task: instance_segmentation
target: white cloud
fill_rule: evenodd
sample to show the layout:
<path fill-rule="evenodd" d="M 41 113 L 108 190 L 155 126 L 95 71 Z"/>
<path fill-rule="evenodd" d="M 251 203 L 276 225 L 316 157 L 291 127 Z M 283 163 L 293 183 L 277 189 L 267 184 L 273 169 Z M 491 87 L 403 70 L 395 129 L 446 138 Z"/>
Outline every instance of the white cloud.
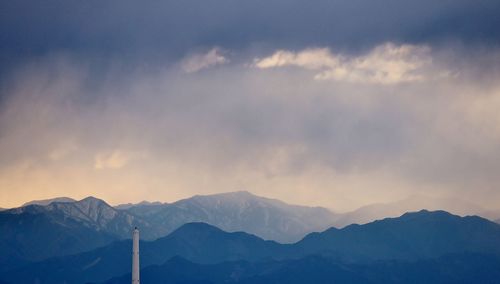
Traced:
<path fill-rule="evenodd" d="M 230 61 L 223 55 L 221 50 L 217 48 L 213 48 L 206 53 L 202 54 L 197 54 L 190 56 L 186 58 L 181 62 L 181 66 L 185 73 L 193 73 L 206 68 L 217 65 L 224 64 Z"/>
<path fill-rule="evenodd" d="M 269 57 L 254 60 L 254 66 L 261 69 L 294 66 L 317 71 L 314 78 L 318 80 L 332 80 L 356 83 L 393 84 L 408 82 L 422 81 L 430 77 L 424 73 L 428 73 L 432 64 L 432 58 L 430 54 L 430 48 L 426 46 L 404 45 L 396 45 L 391 43 L 387 43 L 376 47 L 366 54 L 358 56 L 350 56 L 333 53 L 327 48 L 306 49 L 299 52 L 294 52 L 282 50 L 277 51 Z"/>
<path fill-rule="evenodd" d="M 52 149 L 48 154 L 48 158 L 53 161 L 57 161 L 62 159 L 66 157 L 69 154 L 73 152 L 79 148 L 73 143 L 75 142 L 68 142 L 68 143 L 60 145 L 56 148 Z"/>
<path fill-rule="evenodd" d="M 125 166 L 129 163 L 131 157 L 124 152 L 120 150 L 115 150 L 109 153 L 98 153 L 95 157 L 95 159 L 94 168 L 99 170 L 102 169 L 119 169 Z"/>
<path fill-rule="evenodd" d="M 326 48 L 319 48 L 317 49 L 309 49 L 296 53 L 290 51 L 282 50 L 277 51 L 271 56 L 261 59 L 255 60 L 255 66 L 262 69 L 276 67 L 281 67 L 293 65 L 302 67 L 308 69 L 317 69 L 333 67 L 340 64 L 339 58 L 331 54 L 330 50 Z"/>

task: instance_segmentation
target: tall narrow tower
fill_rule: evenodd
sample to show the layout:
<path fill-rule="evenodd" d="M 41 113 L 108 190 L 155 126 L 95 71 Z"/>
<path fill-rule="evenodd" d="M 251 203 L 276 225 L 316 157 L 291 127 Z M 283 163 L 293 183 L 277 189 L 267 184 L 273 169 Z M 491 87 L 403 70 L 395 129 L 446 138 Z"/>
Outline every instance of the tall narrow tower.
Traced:
<path fill-rule="evenodd" d="M 139 231 L 137 227 L 133 230 L 133 238 L 132 259 L 132 284 L 140 284 L 139 273 Z"/>

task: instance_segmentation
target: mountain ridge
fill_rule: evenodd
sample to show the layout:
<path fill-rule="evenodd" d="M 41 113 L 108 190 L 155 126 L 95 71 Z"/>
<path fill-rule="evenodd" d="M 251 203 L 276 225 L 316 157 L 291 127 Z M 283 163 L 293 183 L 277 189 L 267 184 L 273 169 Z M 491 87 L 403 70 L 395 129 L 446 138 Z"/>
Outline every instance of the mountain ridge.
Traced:
<path fill-rule="evenodd" d="M 462 217 L 442 211 L 423 211 L 408 213 L 396 218 L 388 218 L 363 225 L 352 225 L 341 229 L 331 228 L 322 232 L 310 234 L 296 244 L 281 244 L 271 241 L 266 241 L 256 236 L 242 232 L 230 233 L 205 223 L 192 223 L 186 224 L 167 236 L 151 242 L 145 241 L 141 242 L 141 266 L 160 265 L 175 256 L 179 256 L 199 264 L 212 264 L 230 261 L 247 261 L 252 262 L 300 259 L 312 255 L 316 255 L 344 264 L 364 264 L 382 261 L 416 261 L 436 258 L 449 254 L 471 253 L 500 255 L 500 225 L 478 216 Z M 33 283 L 34 276 L 43 283 L 75 283 L 98 282 L 130 272 L 130 240 L 124 240 L 87 252 L 75 255 L 49 259 L 14 270 L 9 271 L 7 280 L 17 279 L 17 283 Z M 58 273 L 46 273 L 57 269 Z"/>
<path fill-rule="evenodd" d="M 119 210 L 128 210 L 137 215 L 143 216 L 156 214 L 161 211 L 166 207 L 194 201 L 199 202 L 209 199 L 225 198 L 227 202 L 232 197 L 237 197 L 243 199 L 250 197 L 257 197 L 271 204 L 279 206 L 289 206 L 295 208 L 304 208 L 322 210 L 332 213 L 330 217 L 332 220 L 323 222 L 331 226 L 342 227 L 352 224 L 365 224 L 372 221 L 387 217 L 396 217 L 406 212 L 418 211 L 422 209 L 431 210 L 444 210 L 451 213 L 462 216 L 473 215 L 479 215 L 495 222 L 499 221 L 500 210 L 491 210 L 485 209 L 473 203 L 456 198 L 433 198 L 423 195 L 413 195 L 404 199 L 397 201 L 385 203 L 377 203 L 365 205 L 351 211 L 340 213 L 335 213 L 329 209 L 318 206 L 307 206 L 291 204 L 282 201 L 278 199 L 269 198 L 255 195 L 247 191 L 236 191 L 205 195 L 196 195 L 169 203 L 157 201 L 143 201 L 136 203 L 119 204 L 112 207 Z M 40 205 L 47 205 L 52 202 L 74 202 L 75 200 L 65 197 L 55 197 L 57 198 L 42 200 L 37 200 L 26 202 L 23 206 L 32 204 L 45 203 Z M 208 221 L 193 219 L 187 222 L 202 221 Z M 222 228 L 221 224 L 213 224 Z M 296 241 L 297 239 L 286 241 L 289 242 Z M 167 233 L 176 228 L 171 228 Z M 232 228 L 224 228 L 229 230 Z"/>
<path fill-rule="evenodd" d="M 125 210 L 114 208 L 101 199 L 90 196 L 77 201 L 70 201 L 63 199 L 53 199 L 45 205 L 34 204 L 0 211 L 0 227 L 3 233 L 0 237 L 2 252 L 0 258 L 1 270 L 13 267 L 5 265 L 8 261 L 11 265 L 18 266 L 29 261 L 38 261 L 54 256 L 63 256 L 93 249 L 120 239 L 130 239 L 130 229 L 136 226 L 141 227 L 141 239 L 153 240 L 167 235 L 183 225 L 192 222 L 206 222 L 228 231 L 245 231 L 269 239 L 296 241 L 312 231 L 326 228 L 332 213 L 321 209 L 290 205 L 280 201 L 256 196 L 248 192 L 238 192 L 207 196 L 197 196 L 179 201 L 173 204 L 157 203 L 141 203 Z"/>

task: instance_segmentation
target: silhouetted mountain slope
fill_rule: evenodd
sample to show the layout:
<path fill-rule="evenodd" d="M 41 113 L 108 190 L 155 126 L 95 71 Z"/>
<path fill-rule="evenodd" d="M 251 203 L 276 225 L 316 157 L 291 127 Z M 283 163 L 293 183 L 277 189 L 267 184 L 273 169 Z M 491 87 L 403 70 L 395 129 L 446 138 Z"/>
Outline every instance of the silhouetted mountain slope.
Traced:
<path fill-rule="evenodd" d="M 141 203 L 135 206 L 121 205 L 116 208 L 124 208 L 129 212 L 145 219 L 162 232 L 158 235 L 165 235 L 186 223 L 193 222 L 204 222 L 218 227 L 228 232 L 243 231 L 256 235 L 262 238 L 282 242 L 291 242 L 298 241 L 310 232 L 321 231 L 331 226 L 334 221 L 335 214 L 325 208 L 290 205 L 278 200 L 256 196 L 246 191 L 235 192 L 203 196 L 196 196 L 169 204 L 147 203 Z"/>
<path fill-rule="evenodd" d="M 299 283 L 303 284 L 310 283 L 320 284 L 337 283 L 369 283 L 369 281 L 349 266 L 344 264 L 335 262 L 330 259 L 318 256 L 308 256 L 300 259 L 270 262 L 264 263 L 257 272 L 250 276 L 240 280 L 238 283 L 254 284 L 279 283 Z"/>
<path fill-rule="evenodd" d="M 147 233 L 150 226 L 145 222 L 129 213 L 117 210 L 107 204 L 104 201 L 90 197 L 76 202 L 53 202 L 45 206 L 33 205 L 7 210 L 0 212 L 0 227 L 2 234 L 0 234 L 0 262 L 2 270 L 29 261 L 37 261 L 53 256 L 59 256 L 77 253 L 100 247 L 118 239 L 129 237 L 131 228 L 139 225 Z"/>
<path fill-rule="evenodd" d="M 500 225 L 477 216 L 460 217 L 443 211 L 423 211 L 412 213 L 407 213 L 398 218 L 389 218 L 362 225 L 351 225 L 339 230 L 334 228 L 329 229 L 321 233 L 312 233 L 295 245 L 305 253 L 320 253 L 324 254 L 328 252 L 350 259 L 413 259 L 435 257 L 448 253 L 463 252 L 500 252 Z"/>
<path fill-rule="evenodd" d="M 381 261 L 365 264 L 342 263 L 318 256 L 311 256 L 296 260 L 272 261 L 250 263 L 245 261 L 233 262 L 228 262 L 212 265 L 202 265 L 193 263 L 178 257 L 171 259 L 161 266 L 150 266 L 141 270 L 141 279 L 143 283 L 171 284 L 190 283 L 211 283 L 216 284 L 231 283 L 254 284 L 285 284 L 374 283 L 500 283 L 500 256 L 485 254 L 453 254 L 434 259 L 415 261 Z M 125 284 L 130 282 L 130 273 L 108 280 L 104 284 Z"/>
<path fill-rule="evenodd" d="M 208 265 L 202 265 L 191 262 L 179 257 L 171 259 L 162 265 L 156 265 L 147 267 L 141 270 L 141 282 L 146 283 L 170 284 L 177 283 L 260 283 L 302 283 L 306 284 L 313 283 L 369 283 L 352 271 L 334 263 L 328 259 L 319 257 L 309 257 L 298 260 L 274 261 L 259 262 L 253 263 L 245 261 L 230 262 Z M 130 282 L 130 272 L 128 274 L 108 280 L 104 284 L 118 284 Z"/>
<path fill-rule="evenodd" d="M 255 261 L 270 258 L 276 255 L 284 255 L 284 246 L 272 241 L 265 241 L 255 236 L 240 232 L 234 233 L 227 233 L 215 227 L 202 223 L 190 223 L 183 226 L 168 236 L 151 242 L 141 242 L 140 247 L 142 267 L 154 264 L 161 264 L 172 257 L 178 255 L 198 263 L 214 263 L 241 259 Z M 127 240 L 114 243 L 108 246 L 77 255 L 50 259 L 9 272 L 5 279 L 18 283 L 32 283 L 37 280 L 41 283 L 85 283 L 91 281 L 102 281 L 130 271 L 131 263 L 130 257 L 131 247 L 131 241 Z"/>

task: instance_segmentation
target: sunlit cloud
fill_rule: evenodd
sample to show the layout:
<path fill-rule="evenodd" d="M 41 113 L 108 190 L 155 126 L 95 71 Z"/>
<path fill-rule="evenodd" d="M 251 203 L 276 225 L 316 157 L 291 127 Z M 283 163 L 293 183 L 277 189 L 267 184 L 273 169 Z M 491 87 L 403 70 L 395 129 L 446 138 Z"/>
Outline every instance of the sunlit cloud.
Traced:
<path fill-rule="evenodd" d="M 95 159 L 94 168 L 99 170 L 102 169 L 118 169 L 122 168 L 128 164 L 130 160 L 131 157 L 126 153 L 120 150 L 115 150 L 109 153 L 98 153 L 95 157 Z"/>
<path fill-rule="evenodd" d="M 77 150 L 79 148 L 73 143 L 75 142 L 67 142 L 67 143 L 59 145 L 58 147 L 53 149 L 48 153 L 48 157 L 50 160 L 57 161 L 63 159 L 71 153 Z"/>
<path fill-rule="evenodd" d="M 191 55 L 186 58 L 181 62 L 181 66 L 185 73 L 192 73 L 217 65 L 225 64 L 229 62 L 229 59 L 224 56 L 222 51 L 218 48 L 213 48 L 205 53 Z"/>
<path fill-rule="evenodd" d="M 429 47 L 404 44 L 405 45 L 396 45 L 392 43 L 387 43 L 376 47 L 366 54 L 356 56 L 352 56 L 339 53 L 334 53 L 326 48 L 307 49 L 297 52 L 283 50 L 279 50 L 270 56 L 260 59 L 254 59 L 254 66 L 261 69 L 295 66 L 316 71 L 314 78 L 318 80 L 332 80 L 356 83 L 392 84 L 423 81 L 434 76 L 435 70 L 431 70 L 432 60 Z M 444 74 L 442 70 L 440 74 Z"/>

